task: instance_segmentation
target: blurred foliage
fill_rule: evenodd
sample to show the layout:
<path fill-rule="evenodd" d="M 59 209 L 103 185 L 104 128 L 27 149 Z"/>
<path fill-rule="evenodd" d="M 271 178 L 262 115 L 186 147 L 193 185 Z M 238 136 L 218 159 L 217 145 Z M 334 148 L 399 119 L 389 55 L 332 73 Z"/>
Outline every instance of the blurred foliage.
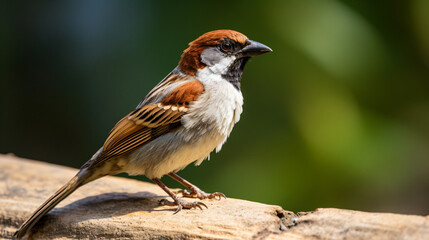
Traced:
<path fill-rule="evenodd" d="M 254 59 L 247 65 L 242 81 L 245 104 L 242 118 L 221 152 L 213 155 L 199 167 L 190 166 L 179 174 L 209 192 L 222 191 L 228 196 L 281 205 L 292 211 L 312 210 L 318 207 L 335 207 L 374 211 L 429 214 L 429 30 L 429 0 L 391 1 L 347 0 L 233 1 L 204 2 L 198 1 L 80 1 L 5 1 L 0 11 L 0 70 L 0 152 L 75 167 L 79 167 L 100 147 L 109 131 L 120 118 L 131 111 L 150 89 L 176 66 L 181 53 L 190 41 L 207 31 L 224 28 L 235 29 L 271 47 L 275 52 Z M 180 186 L 164 177 L 166 183 L 174 188 Z"/>

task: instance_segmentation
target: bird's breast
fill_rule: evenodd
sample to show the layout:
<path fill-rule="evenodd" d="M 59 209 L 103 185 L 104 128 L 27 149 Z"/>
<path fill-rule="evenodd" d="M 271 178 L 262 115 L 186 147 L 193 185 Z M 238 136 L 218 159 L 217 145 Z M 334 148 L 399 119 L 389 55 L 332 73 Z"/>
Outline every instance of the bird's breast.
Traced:
<path fill-rule="evenodd" d="M 198 78 L 204 86 L 204 92 L 191 104 L 187 114 L 182 119 L 182 123 L 185 128 L 191 130 L 195 130 L 202 135 L 206 132 L 214 131 L 223 136 L 228 137 L 235 123 L 239 121 L 243 103 L 243 97 L 240 91 L 236 89 L 233 85 L 218 75 L 203 75 Z"/>

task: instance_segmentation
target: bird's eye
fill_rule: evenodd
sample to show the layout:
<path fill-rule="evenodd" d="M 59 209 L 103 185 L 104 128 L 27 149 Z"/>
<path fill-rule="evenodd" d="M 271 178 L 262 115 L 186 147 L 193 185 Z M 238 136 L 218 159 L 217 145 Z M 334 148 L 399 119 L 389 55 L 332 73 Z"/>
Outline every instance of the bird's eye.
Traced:
<path fill-rule="evenodd" d="M 226 42 L 221 45 L 222 50 L 227 51 L 229 51 L 231 49 L 232 45 L 230 43 Z"/>

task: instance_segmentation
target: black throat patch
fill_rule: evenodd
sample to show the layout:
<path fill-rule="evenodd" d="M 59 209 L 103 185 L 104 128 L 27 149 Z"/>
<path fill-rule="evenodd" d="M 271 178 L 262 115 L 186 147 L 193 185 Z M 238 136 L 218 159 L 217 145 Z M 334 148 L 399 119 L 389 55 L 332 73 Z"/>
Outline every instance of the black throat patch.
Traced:
<path fill-rule="evenodd" d="M 250 58 L 248 57 L 244 57 L 242 58 L 236 59 L 230 66 L 227 72 L 221 76 L 224 78 L 232 84 L 237 90 L 241 90 L 241 79 L 243 71 L 243 70 L 247 62 Z"/>

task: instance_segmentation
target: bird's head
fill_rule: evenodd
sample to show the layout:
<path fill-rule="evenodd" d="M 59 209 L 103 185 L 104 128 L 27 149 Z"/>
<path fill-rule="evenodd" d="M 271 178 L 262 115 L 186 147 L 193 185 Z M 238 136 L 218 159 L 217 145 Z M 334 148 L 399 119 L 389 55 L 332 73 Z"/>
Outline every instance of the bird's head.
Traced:
<path fill-rule="evenodd" d="M 213 74 L 219 74 L 234 85 L 238 90 L 240 87 L 240 81 L 243 69 L 246 63 L 251 57 L 272 51 L 270 48 L 263 44 L 248 39 L 244 34 L 231 30 L 216 30 L 204 34 L 190 43 L 188 48 L 183 53 L 179 65 L 179 69 L 184 73 L 193 76 L 197 75 L 198 71 L 206 70 Z"/>

